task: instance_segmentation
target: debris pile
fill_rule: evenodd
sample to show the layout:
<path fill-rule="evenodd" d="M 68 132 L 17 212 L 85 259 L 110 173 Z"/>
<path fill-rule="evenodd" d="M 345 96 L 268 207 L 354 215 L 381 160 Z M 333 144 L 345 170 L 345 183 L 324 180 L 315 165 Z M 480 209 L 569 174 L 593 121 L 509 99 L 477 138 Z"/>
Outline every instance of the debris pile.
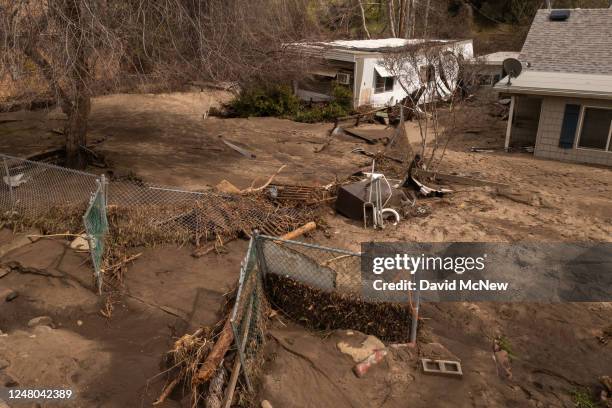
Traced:
<path fill-rule="evenodd" d="M 411 313 L 410 306 L 405 304 L 381 302 L 368 302 L 353 294 L 348 294 L 319 290 L 290 278 L 271 273 L 266 275 L 266 292 L 273 307 L 281 311 L 293 320 L 300 323 L 309 328 L 319 330 L 345 329 L 349 328 L 368 334 L 376 336 L 386 341 L 408 341 L 411 324 Z"/>

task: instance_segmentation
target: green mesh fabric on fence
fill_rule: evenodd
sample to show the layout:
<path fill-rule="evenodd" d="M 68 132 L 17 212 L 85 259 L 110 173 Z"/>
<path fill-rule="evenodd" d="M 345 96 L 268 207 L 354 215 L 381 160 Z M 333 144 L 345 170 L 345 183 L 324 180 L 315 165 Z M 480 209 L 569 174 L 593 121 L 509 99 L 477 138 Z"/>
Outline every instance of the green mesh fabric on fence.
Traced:
<path fill-rule="evenodd" d="M 102 270 L 104 250 L 104 239 L 108 229 L 108 223 L 106 213 L 106 199 L 104 189 L 104 182 L 98 182 L 98 188 L 92 196 L 87 210 L 83 218 L 85 228 L 88 238 L 98 291 L 101 293 L 103 281 Z"/>

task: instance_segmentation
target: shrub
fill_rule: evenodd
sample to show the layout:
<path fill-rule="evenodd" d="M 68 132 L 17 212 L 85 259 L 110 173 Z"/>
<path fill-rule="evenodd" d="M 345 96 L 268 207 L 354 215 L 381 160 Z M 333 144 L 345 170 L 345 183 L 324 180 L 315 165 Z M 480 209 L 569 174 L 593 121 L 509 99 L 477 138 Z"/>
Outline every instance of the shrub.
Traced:
<path fill-rule="evenodd" d="M 281 85 L 264 88 L 251 88 L 243 90 L 240 95 L 225 105 L 228 115 L 235 117 L 262 116 L 276 116 L 280 117 L 293 116 L 299 111 L 300 105 L 299 100 L 288 86 Z"/>
<path fill-rule="evenodd" d="M 301 103 L 288 86 L 281 85 L 265 88 L 252 88 L 242 91 L 240 95 L 224 106 L 227 116 L 234 117 L 264 116 L 287 117 L 299 122 L 311 123 L 332 120 L 337 117 L 349 115 L 352 109 L 352 92 L 348 87 L 337 85 L 332 90 L 332 101 L 328 103 L 306 104 Z"/>
<path fill-rule="evenodd" d="M 340 85 L 336 85 L 333 89 L 332 93 L 333 97 L 333 101 L 343 108 L 348 112 L 352 110 L 352 106 L 353 94 L 350 88 Z"/>

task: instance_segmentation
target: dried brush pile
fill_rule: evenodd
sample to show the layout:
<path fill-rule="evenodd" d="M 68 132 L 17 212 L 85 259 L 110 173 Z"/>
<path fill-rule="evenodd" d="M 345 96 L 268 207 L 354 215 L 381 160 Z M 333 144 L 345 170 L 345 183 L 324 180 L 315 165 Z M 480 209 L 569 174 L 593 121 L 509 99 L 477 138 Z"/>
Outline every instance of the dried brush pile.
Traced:
<path fill-rule="evenodd" d="M 266 277 L 266 292 L 271 303 L 274 307 L 280 310 L 293 320 L 311 329 L 320 330 L 350 329 L 376 336 L 386 341 L 395 342 L 408 342 L 411 323 L 411 308 L 405 304 L 376 302 L 367 302 L 353 294 L 323 291 L 289 278 L 270 273 Z"/>
<path fill-rule="evenodd" d="M 130 247 L 155 245 L 165 243 L 175 243 L 181 245 L 192 243 L 198 246 L 206 242 L 220 239 L 224 242 L 243 234 L 248 236 L 255 228 L 271 235 L 279 235 L 290 231 L 310 220 L 315 216 L 313 209 L 307 207 L 299 209 L 291 206 L 276 206 L 260 194 L 246 196 L 225 194 L 205 196 L 201 199 L 172 204 L 141 204 L 125 206 L 109 205 L 108 216 L 111 235 L 115 244 Z"/>
<path fill-rule="evenodd" d="M 87 207 L 87 202 L 68 206 L 53 206 L 39 211 L 35 214 L 29 214 L 25 215 L 18 207 L 13 211 L 6 211 L 0 214 L 0 228 L 6 227 L 10 228 L 15 232 L 23 231 L 28 228 L 36 228 L 40 230 L 43 235 L 57 234 L 69 232 L 73 233 L 77 233 L 84 230 L 83 221 L 83 216 Z"/>

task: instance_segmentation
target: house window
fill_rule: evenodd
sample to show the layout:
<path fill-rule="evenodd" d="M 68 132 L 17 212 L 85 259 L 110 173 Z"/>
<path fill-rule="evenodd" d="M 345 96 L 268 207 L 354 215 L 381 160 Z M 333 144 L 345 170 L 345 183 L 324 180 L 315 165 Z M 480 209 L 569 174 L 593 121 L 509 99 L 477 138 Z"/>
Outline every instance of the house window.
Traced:
<path fill-rule="evenodd" d="M 381 93 L 388 92 L 393 90 L 394 82 L 394 77 L 384 77 L 380 76 L 378 72 L 375 69 L 374 74 L 374 93 Z"/>
<path fill-rule="evenodd" d="M 612 151 L 610 140 L 612 132 L 612 109 L 589 107 L 585 107 L 583 114 L 582 123 L 578 145 L 579 148 L 586 148 Z"/>

